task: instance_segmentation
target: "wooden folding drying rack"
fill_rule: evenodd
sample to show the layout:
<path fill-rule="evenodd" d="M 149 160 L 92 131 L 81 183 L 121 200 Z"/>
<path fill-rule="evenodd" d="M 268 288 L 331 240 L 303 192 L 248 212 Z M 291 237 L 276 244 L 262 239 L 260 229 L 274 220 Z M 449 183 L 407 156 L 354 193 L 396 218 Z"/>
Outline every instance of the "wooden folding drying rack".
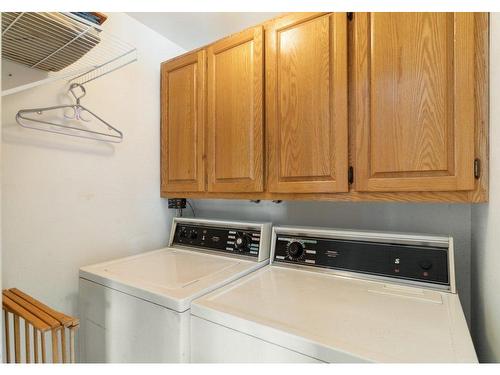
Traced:
<path fill-rule="evenodd" d="M 4 313 L 5 347 L 5 361 L 11 364 L 12 342 L 14 347 L 14 358 L 16 363 L 21 363 L 23 359 L 27 363 L 36 363 L 47 363 L 46 339 L 50 333 L 51 350 L 53 363 L 75 362 L 75 334 L 79 324 L 79 320 L 56 311 L 17 289 L 14 288 L 3 290 L 2 306 Z M 22 352 L 21 319 L 24 324 L 24 356 Z M 13 315 L 13 339 L 11 339 L 11 332 L 10 315 Z M 69 349 L 66 338 L 67 330 L 69 334 Z"/>

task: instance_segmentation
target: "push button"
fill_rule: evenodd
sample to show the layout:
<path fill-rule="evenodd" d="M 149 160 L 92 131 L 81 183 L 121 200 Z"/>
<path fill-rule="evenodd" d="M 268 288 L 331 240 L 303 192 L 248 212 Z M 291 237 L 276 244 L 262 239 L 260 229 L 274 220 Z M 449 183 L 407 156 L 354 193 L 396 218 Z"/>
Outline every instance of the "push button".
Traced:
<path fill-rule="evenodd" d="M 419 265 L 423 270 L 428 271 L 432 268 L 432 264 L 431 261 L 427 260 L 423 260 L 419 262 Z"/>

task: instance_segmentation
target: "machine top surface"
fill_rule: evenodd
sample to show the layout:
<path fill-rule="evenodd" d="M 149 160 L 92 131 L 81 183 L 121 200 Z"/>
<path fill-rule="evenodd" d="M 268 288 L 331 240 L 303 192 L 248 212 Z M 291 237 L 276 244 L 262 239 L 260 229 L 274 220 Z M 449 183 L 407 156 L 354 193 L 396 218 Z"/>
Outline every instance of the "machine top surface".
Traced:
<path fill-rule="evenodd" d="M 193 302 L 191 313 L 198 317 L 327 362 L 373 361 L 378 362 L 476 362 L 477 359 L 458 296 L 454 291 L 453 258 L 453 242 L 451 237 L 408 234 L 292 227 L 273 227 L 271 265 L 211 293 Z"/>
<path fill-rule="evenodd" d="M 247 250 L 223 251 L 214 251 L 214 242 L 217 246 L 221 241 L 214 241 L 208 237 L 204 240 L 203 230 L 208 229 L 208 234 L 215 235 L 214 229 L 230 232 L 235 228 L 231 226 L 226 227 L 219 221 L 207 224 L 208 220 L 199 221 L 175 219 L 172 230 L 174 236 L 170 247 L 80 268 L 80 277 L 123 292 L 161 305 L 180 312 L 187 310 L 192 300 L 267 264 L 265 261 L 259 261 L 259 257 L 268 258 L 269 250 L 269 239 L 265 239 L 270 233 L 265 231 L 264 226 L 259 230 L 258 224 L 251 224 L 247 227 L 243 227 L 238 222 L 238 228 L 249 230 L 259 233 L 259 241 L 256 255 L 246 255 Z M 200 237 L 195 246 L 179 243 L 182 239 L 180 235 L 182 229 L 187 227 L 200 229 Z"/>

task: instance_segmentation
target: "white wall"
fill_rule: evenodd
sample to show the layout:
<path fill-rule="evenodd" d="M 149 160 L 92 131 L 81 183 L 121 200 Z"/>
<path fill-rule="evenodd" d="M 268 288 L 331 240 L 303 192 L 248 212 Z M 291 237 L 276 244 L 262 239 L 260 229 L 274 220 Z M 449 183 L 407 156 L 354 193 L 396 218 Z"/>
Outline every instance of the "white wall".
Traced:
<path fill-rule="evenodd" d="M 56 83 L 2 98 L 2 124 L 3 140 L 2 155 L 3 287 L 16 287 L 69 314 L 77 314 L 78 270 L 80 266 L 161 247 L 166 244 L 171 215 L 159 191 L 159 131 L 160 115 L 159 108 L 160 62 L 182 52 L 181 48 L 125 14 L 115 12 L 104 25 L 112 33 L 138 47 L 139 61 L 87 85 L 87 95 L 81 102 L 123 132 L 125 137 L 123 143 L 114 145 L 25 129 L 15 123 L 15 114 L 20 109 L 54 105 L 67 100 L 63 83 Z"/>
<path fill-rule="evenodd" d="M 394 203 L 352 203 L 330 202 L 284 202 L 280 204 L 275 204 L 271 202 L 262 202 L 258 204 L 245 201 L 197 200 L 193 202 L 198 216 L 233 219 L 264 220 L 279 224 L 319 226 L 343 228 L 414 232 L 424 233 L 451 234 L 455 241 L 457 280 L 458 291 L 467 319 L 470 320 L 470 243 L 471 207 L 467 204 L 416 204 Z"/>
<path fill-rule="evenodd" d="M 500 13 L 491 13 L 490 18 L 490 172 L 490 196 L 488 204 L 473 206 L 472 213 L 472 246 L 473 250 L 472 275 L 472 297 L 473 309 L 472 319 L 473 335 L 480 360 L 490 362 L 500 362 L 500 205 L 500 67 Z"/>

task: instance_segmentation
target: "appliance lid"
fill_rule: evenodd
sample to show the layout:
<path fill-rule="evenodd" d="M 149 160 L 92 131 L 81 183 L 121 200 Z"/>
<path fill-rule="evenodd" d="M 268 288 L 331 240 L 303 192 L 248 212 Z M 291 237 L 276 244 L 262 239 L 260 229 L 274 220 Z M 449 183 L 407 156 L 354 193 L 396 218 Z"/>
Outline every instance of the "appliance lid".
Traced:
<path fill-rule="evenodd" d="M 375 281 L 364 280 L 336 275 L 282 267 L 271 265 L 193 302 L 191 314 L 327 362 L 373 361 L 380 362 L 476 362 L 477 360 L 457 294 Z"/>
<path fill-rule="evenodd" d="M 192 299 L 208 292 L 262 266 L 263 264 L 248 260 L 238 258 L 208 254 L 181 249 L 171 248 L 166 248 L 133 256 L 80 268 L 80 277 L 137 297 L 150 301 L 180 312 L 187 310 Z"/>

